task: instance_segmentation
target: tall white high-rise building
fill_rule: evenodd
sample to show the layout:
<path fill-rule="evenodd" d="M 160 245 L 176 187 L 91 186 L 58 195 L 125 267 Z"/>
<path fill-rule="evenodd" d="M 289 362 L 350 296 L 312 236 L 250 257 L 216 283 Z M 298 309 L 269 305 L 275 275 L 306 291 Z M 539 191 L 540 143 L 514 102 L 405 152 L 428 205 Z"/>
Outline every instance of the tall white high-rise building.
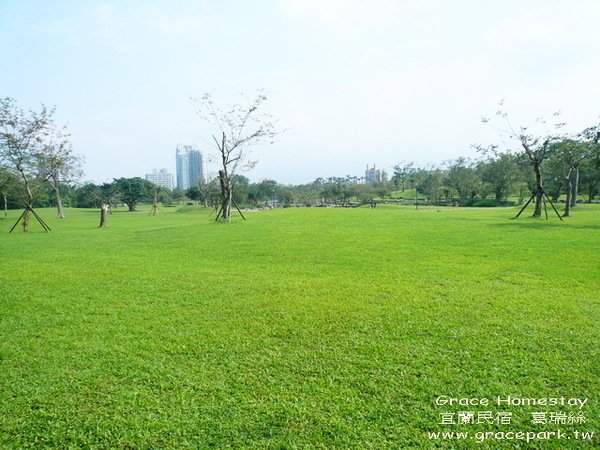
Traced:
<path fill-rule="evenodd" d="M 377 170 L 374 163 L 372 168 L 371 168 L 367 165 L 365 173 L 365 183 L 368 184 L 374 184 L 383 181 L 382 176 L 382 171 L 378 169 Z"/>
<path fill-rule="evenodd" d="M 203 155 L 194 145 L 188 145 L 178 144 L 176 150 L 176 171 L 177 187 L 184 190 L 196 185 L 203 179 L 205 178 L 205 167 Z"/>
<path fill-rule="evenodd" d="M 174 180 L 174 175 L 168 172 L 168 170 L 163 168 L 159 170 L 153 169 L 152 173 L 145 175 L 145 179 L 151 182 L 157 186 L 166 188 L 170 190 L 174 189 L 175 185 Z"/>

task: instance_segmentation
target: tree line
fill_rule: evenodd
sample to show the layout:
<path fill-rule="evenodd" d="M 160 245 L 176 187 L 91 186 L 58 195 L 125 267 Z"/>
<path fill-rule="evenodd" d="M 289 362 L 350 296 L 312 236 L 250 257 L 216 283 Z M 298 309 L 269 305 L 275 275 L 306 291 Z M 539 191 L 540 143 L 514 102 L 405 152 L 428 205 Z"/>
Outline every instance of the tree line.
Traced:
<path fill-rule="evenodd" d="M 502 206 L 535 202 L 534 217 L 539 217 L 544 199 L 555 203 L 564 196 L 564 216 L 568 216 L 579 199 L 592 203 L 600 191 L 600 124 L 589 127 L 574 135 L 561 134 L 559 130 L 565 124 L 555 121 L 549 132 L 533 134 L 531 126 L 513 127 L 502 105 L 493 119 L 481 119 L 486 123 L 500 123 L 499 135 L 508 138 L 504 145 L 476 146 L 480 156 L 474 159 L 460 157 L 437 166 L 421 167 L 409 160 L 396 164 L 390 177 L 385 173 L 376 183 L 366 184 L 364 178 L 354 176 L 318 178 L 308 184 L 290 185 L 268 179 L 253 183 L 246 177 L 238 173 L 238 169 L 255 165 L 247 159 L 246 147 L 272 139 L 275 131 L 268 115 L 257 116 L 257 110 L 267 98 L 261 95 L 247 106 L 236 106 L 228 113 L 214 107 L 210 96 L 204 95 L 201 104 L 205 120 L 215 123 L 221 134 L 213 137 L 222 160 L 218 176 L 200 182 L 185 191 L 161 188 L 140 177 L 115 179 L 109 184 L 80 183 L 82 158 L 74 153 L 65 127 L 56 124 L 53 110 L 42 104 L 38 111 L 23 112 L 12 98 L 0 99 L 0 192 L 3 200 L 5 218 L 9 208 L 24 208 L 23 230 L 28 231 L 30 214 L 35 207 L 55 206 L 59 218 L 64 217 L 63 206 L 101 209 L 101 226 L 106 225 L 106 214 L 116 205 L 123 203 L 133 212 L 141 201 L 152 203 L 154 211 L 159 203 L 166 206 L 184 203 L 199 203 L 206 207 L 216 207 L 224 219 L 230 219 L 232 205 L 246 207 L 305 206 L 353 206 L 391 201 L 399 203 L 468 206 Z M 539 118 L 535 123 L 548 124 Z"/>

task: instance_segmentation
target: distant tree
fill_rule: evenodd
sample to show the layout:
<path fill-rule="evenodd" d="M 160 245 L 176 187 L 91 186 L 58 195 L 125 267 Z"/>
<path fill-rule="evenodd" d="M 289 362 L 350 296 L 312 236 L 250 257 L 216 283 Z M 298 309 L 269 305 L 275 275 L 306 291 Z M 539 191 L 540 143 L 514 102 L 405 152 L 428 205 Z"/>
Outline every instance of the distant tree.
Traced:
<path fill-rule="evenodd" d="M 590 147 L 584 143 L 571 139 L 565 140 L 552 144 L 551 151 L 551 157 L 557 164 L 559 173 L 556 175 L 561 178 L 566 195 L 565 209 L 562 217 L 569 217 L 571 214 L 571 209 L 575 202 L 573 197 L 577 195 L 577 187 L 579 183 L 579 172 L 582 161 L 589 156 Z"/>
<path fill-rule="evenodd" d="M 93 183 L 86 183 L 76 189 L 74 194 L 74 198 L 75 206 L 79 208 L 94 208 L 100 206 L 100 187 Z"/>
<path fill-rule="evenodd" d="M 120 200 L 126 204 L 130 212 L 134 211 L 138 203 L 144 199 L 148 198 L 155 186 L 147 180 L 137 177 L 132 178 L 123 178 L 115 179 L 113 184 L 118 192 Z"/>
<path fill-rule="evenodd" d="M 511 153 L 499 153 L 493 157 L 489 157 L 484 161 L 477 163 L 477 172 L 482 181 L 490 186 L 496 201 L 506 200 L 512 185 L 517 178 L 516 163 L 516 159 Z"/>
<path fill-rule="evenodd" d="M 201 98 L 199 114 L 209 123 L 219 129 L 219 135 L 213 135 L 213 139 L 219 152 L 220 166 L 218 177 L 220 185 L 222 209 L 222 217 L 231 222 L 231 210 L 234 199 L 233 190 L 234 186 L 233 177 L 241 170 L 253 167 L 257 162 L 249 159 L 249 146 L 264 143 L 271 143 L 276 134 L 271 115 L 258 112 L 268 98 L 260 91 L 256 98 L 246 104 L 235 104 L 223 110 L 215 106 L 211 94 L 206 94 Z"/>
<path fill-rule="evenodd" d="M 8 197 L 10 192 L 17 186 L 19 181 L 14 174 L 13 174 L 8 170 L 6 168 L 0 167 L 0 194 L 2 195 L 3 201 L 4 218 L 6 219 L 8 215 Z"/>
<path fill-rule="evenodd" d="M 171 196 L 173 201 L 180 203 L 185 199 L 185 193 L 182 189 L 178 188 L 174 188 L 171 192 Z"/>
<path fill-rule="evenodd" d="M 404 192 L 409 184 L 409 180 L 416 170 L 414 162 L 403 161 L 393 167 L 394 171 L 392 178 L 392 180 L 396 188 Z"/>
<path fill-rule="evenodd" d="M 439 169 L 435 168 L 429 170 L 421 169 L 416 186 L 416 191 L 424 196 L 430 203 L 435 204 L 439 202 L 441 196 L 442 182 L 442 173 Z"/>
<path fill-rule="evenodd" d="M 262 203 L 266 203 L 273 200 L 277 191 L 278 187 L 278 183 L 275 181 L 266 179 L 261 181 L 250 186 L 250 191 L 248 195 L 249 199 L 253 201 L 257 204 Z"/>
<path fill-rule="evenodd" d="M 581 142 L 588 146 L 588 155 L 582 162 L 580 168 L 582 172 L 581 182 L 585 186 L 588 197 L 588 201 L 591 202 L 596 194 L 597 194 L 600 183 L 600 123 L 584 130 L 579 136 Z M 575 191 L 575 198 L 577 194 Z"/>
<path fill-rule="evenodd" d="M 375 192 L 381 201 L 386 202 L 386 198 L 390 196 L 392 192 L 395 184 L 391 181 L 387 181 L 387 175 L 382 177 L 382 181 L 375 182 L 372 186 Z"/>
<path fill-rule="evenodd" d="M 592 202 L 597 195 L 600 189 L 600 154 L 592 154 L 590 157 L 582 162 L 580 169 L 581 174 L 580 179 L 582 188 L 582 192 L 584 192 L 587 197 L 587 203 Z"/>
<path fill-rule="evenodd" d="M 158 202 L 162 203 L 163 206 L 172 206 L 173 202 L 172 193 L 169 189 L 163 187 L 159 187 L 158 191 L 156 192 L 157 196 L 157 198 L 156 196 Z"/>
<path fill-rule="evenodd" d="M 236 202 L 236 204 L 241 205 L 247 203 L 249 199 L 250 185 L 250 180 L 246 177 L 240 174 L 236 174 L 231 177 L 232 188 L 234 188 L 232 200 Z"/>
<path fill-rule="evenodd" d="M 297 203 L 298 197 L 297 192 L 295 191 L 293 186 L 279 184 L 276 191 L 275 195 L 283 206 L 288 206 Z"/>
<path fill-rule="evenodd" d="M 459 157 L 458 159 L 447 163 L 447 171 L 444 178 L 444 183 L 458 195 L 459 203 L 464 206 L 465 205 L 476 197 L 478 191 L 481 187 L 481 181 L 472 165 L 470 161 L 463 157 Z"/>
<path fill-rule="evenodd" d="M 198 187 L 200 195 L 200 200 L 202 200 L 204 204 L 204 207 L 208 207 L 210 202 L 212 202 L 213 198 L 218 194 L 219 188 L 218 179 L 214 178 L 209 180 L 201 177 L 198 183 Z"/>
<path fill-rule="evenodd" d="M 195 202 L 196 202 L 202 198 L 202 195 L 200 190 L 198 186 L 192 186 L 185 191 L 185 196 L 189 199 Z"/>
<path fill-rule="evenodd" d="M 61 195 L 61 185 L 78 179 L 82 176 L 81 165 L 81 157 L 73 153 L 72 147 L 68 135 L 64 134 L 63 130 L 53 129 L 43 147 L 43 156 L 41 162 L 41 170 L 50 183 L 55 197 L 57 212 L 57 217 L 60 219 L 64 218 L 63 202 Z"/>

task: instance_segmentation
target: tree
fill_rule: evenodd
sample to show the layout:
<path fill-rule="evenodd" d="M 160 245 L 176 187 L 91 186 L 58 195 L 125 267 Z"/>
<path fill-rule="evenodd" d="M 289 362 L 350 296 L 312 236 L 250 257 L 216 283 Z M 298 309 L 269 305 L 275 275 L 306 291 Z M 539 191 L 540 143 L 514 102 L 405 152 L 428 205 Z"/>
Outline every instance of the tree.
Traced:
<path fill-rule="evenodd" d="M 171 192 L 171 196 L 173 201 L 180 203 L 185 199 L 185 193 L 182 189 L 178 188 L 174 188 Z"/>
<path fill-rule="evenodd" d="M 39 112 L 31 111 L 26 115 L 22 109 L 18 108 L 14 99 L 4 97 L 0 102 L 0 160 L 5 164 L 7 169 L 16 175 L 24 185 L 26 195 L 25 204 L 26 208 L 22 217 L 23 232 L 29 231 L 29 222 L 30 214 L 33 210 L 34 202 L 37 191 L 47 179 L 48 175 L 43 169 L 44 155 L 44 146 L 53 125 L 52 118 L 55 109 L 49 110 L 43 104 Z"/>
<path fill-rule="evenodd" d="M 140 201 L 146 198 L 153 192 L 154 186 L 150 181 L 137 177 L 132 178 L 120 178 L 114 180 L 114 185 L 119 194 L 119 198 L 127 205 L 130 212 L 133 212 Z"/>
<path fill-rule="evenodd" d="M 543 185 L 542 164 L 547 156 L 552 143 L 562 140 L 564 137 L 558 133 L 558 130 L 564 126 L 564 123 L 558 122 L 549 125 L 545 119 L 541 118 L 536 119 L 533 125 L 544 127 L 543 131 L 534 133 L 530 130 L 531 126 L 521 126 L 517 128 L 513 127 L 509 119 L 508 113 L 504 109 L 503 102 L 500 102 L 499 109 L 496 113 L 496 120 L 500 120 L 502 128 L 496 128 L 500 133 L 519 145 L 522 152 L 528 160 L 535 178 L 535 184 L 532 197 L 525 207 L 528 205 L 531 199 L 535 198 L 534 218 L 541 218 L 543 200 L 546 195 Z M 489 123 L 493 120 L 489 118 L 482 118 L 482 122 Z M 552 117 L 557 118 L 561 112 L 555 112 Z M 493 146 L 489 148 L 494 151 L 497 146 Z M 479 150 L 486 150 L 478 145 Z"/>
<path fill-rule="evenodd" d="M 495 158 L 491 157 L 481 162 L 477 166 L 477 171 L 482 181 L 490 186 L 496 201 L 505 200 L 513 183 L 516 178 L 516 166 L 515 157 L 509 153 L 499 153 Z"/>
<path fill-rule="evenodd" d="M 560 170 L 559 176 L 563 183 L 566 194 L 565 210 L 562 217 L 569 217 L 571 214 L 571 209 L 574 205 L 577 194 L 577 187 L 579 183 L 579 171 L 581 162 L 589 155 L 589 146 L 584 143 L 571 139 L 567 139 L 552 145 L 552 157 L 556 162 Z"/>
<path fill-rule="evenodd" d="M 598 193 L 600 186 L 600 152 L 594 154 L 589 158 L 583 161 L 581 168 L 581 175 L 580 179 L 582 188 L 587 196 L 587 203 L 592 202 Z"/>
<path fill-rule="evenodd" d="M 201 194 L 200 190 L 198 186 L 193 186 L 189 188 L 185 191 L 185 193 L 186 197 L 191 200 L 195 203 L 199 200 L 201 199 Z"/>
<path fill-rule="evenodd" d="M 6 168 L 0 167 L 0 194 L 2 195 L 3 201 L 4 218 L 6 219 L 8 215 L 8 196 L 11 191 L 18 183 L 18 179 L 9 171 Z"/>
<path fill-rule="evenodd" d="M 265 143 L 271 143 L 276 134 L 272 118 L 269 114 L 258 112 L 268 98 L 260 91 L 253 101 L 235 104 L 224 110 L 214 106 L 211 94 L 205 94 L 200 101 L 200 108 L 198 112 L 204 120 L 219 129 L 219 136 L 213 134 L 213 139 L 219 152 L 220 168 L 218 173 L 221 195 L 221 215 L 226 220 L 231 221 L 231 209 L 234 202 L 233 193 L 233 178 L 239 170 L 252 168 L 257 163 L 249 159 L 249 146 Z"/>
<path fill-rule="evenodd" d="M 55 196 L 57 211 L 57 217 L 60 219 L 64 218 L 64 213 L 61 195 L 61 184 L 70 182 L 81 177 L 82 173 L 80 169 L 81 163 L 81 158 L 73 153 L 72 147 L 68 135 L 64 134 L 61 130 L 52 130 L 46 143 L 43 148 L 43 156 L 41 169 L 50 183 Z"/>
<path fill-rule="evenodd" d="M 464 206 L 465 205 L 476 196 L 477 192 L 481 185 L 481 181 L 471 163 L 465 157 L 460 157 L 454 161 L 451 161 L 447 163 L 448 170 L 445 177 L 445 184 L 454 190 L 458 196 L 460 205 Z"/>
<path fill-rule="evenodd" d="M 438 169 L 435 168 L 430 170 L 420 169 L 418 179 L 416 183 L 416 192 L 425 196 L 429 202 L 435 204 L 439 202 L 440 198 L 440 193 L 442 182 L 442 172 Z"/>
<path fill-rule="evenodd" d="M 273 202 L 273 200 L 278 188 L 278 183 L 275 181 L 266 179 L 261 181 L 250 186 L 250 191 L 248 197 L 257 204 L 264 203 Z"/>
<path fill-rule="evenodd" d="M 232 185 L 234 189 L 232 199 L 239 205 L 246 203 L 248 199 L 250 191 L 250 180 L 246 177 L 239 174 L 234 174 L 231 179 Z"/>
<path fill-rule="evenodd" d="M 100 203 L 100 187 L 92 183 L 85 183 L 85 184 L 77 188 L 74 195 L 75 206 L 79 208 L 91 208 L 98 207 Z"/>
<path fill-rule="evenodd" d="M 117 185 L 114 181 L 114 183 L 105 183 L 99 186 L 97 193 L 100 206 L 100 222 L 99 227 L 102 228 L 107 227 L 108 223 L 108 216 L 112 211 L 112 206 L 119 198 L 120 194 L 118 191 Z"/>
<path fill-rule="evenodd" d="M 584 130 L 579 136 L 582 141 L 588 148 L 588 157 L 584 159 L 581 166 L 582 172 L 582 182 L 586 189 L 588 197 L 588 201 L 591 202 L 594 196 L 597 194 L 600 183 L 600 123 Z M 576 191 L 574 195 L 578 195 Z"/>
<path fill-rule="evenodd" d="M 407 186 L 409 180 L 416 170 L 413 162 L 408 162 L 404 161 L 393 167 L 394 171 L 392 178 L 396 189 L 401 189 L 402 192 L 404 192 Z"/>
<path fill-rule="evenodd" d="M 218 180 L 214 179 L 208 180 L 202 177 L 201 177 L 198 182 L 197 186 L 194 187 L 197 189 L 197 200 L 202 200 L 205 208 L 209 206 L 209 201 L 212 201 L 213 198 L 218 191 Z"/>

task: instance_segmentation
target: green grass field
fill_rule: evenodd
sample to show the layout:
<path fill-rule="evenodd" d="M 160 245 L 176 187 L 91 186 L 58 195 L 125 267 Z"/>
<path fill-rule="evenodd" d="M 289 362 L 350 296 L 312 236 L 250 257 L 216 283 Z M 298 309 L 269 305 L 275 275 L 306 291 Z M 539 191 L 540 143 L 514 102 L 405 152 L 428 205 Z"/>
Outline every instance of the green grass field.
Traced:
<path fill-rule="evenodd" d="M 517 209 L 410 208 L 381 206 L 375 209 L 298 208 L 249 213 L 245 222 L 236 217 L 231 225 L 213 223 L 206 210 L 164 211 L 156 216 L 118 211 L 110 217 L 108 229 L 98 229 L 98 210 L 67 210 L 67 218 L 59 222 L 51 209 L 39 211 L 54 231 L 47 234 L 33 221 L 30 233 L 8 232 L 20 212 L 12 211 L 8 220 L 0 220 L 0 448 L 165 449 L 380 449 L 487 448 L 560 449 L 598 448 L 600 429 L 600 206 L 579 205 L 568 220 L 511 219 Z M 585 406 L 497 406 L 494 399 L 510 395 L 514 398 L 588 398 Z M 435 405 L 439 396 L 490 399 L 489 406 Z M 483 422 L 490 411 L 493 423 L 443 424 L 446 420 L 470 417 Z M 481 437 L 483 432 L 537 433 L 529 442 L 509 434 Z M 435 432 L 469 432 L 468 439 L 435 438 Z M 533 412 L 545 412 L 546 424 L 532 424 Z M 564 414 L 585 423 L 554 423 Z M 505 411 L 511 413 L 510 424 L 496 423 Z M 568 435 L 560 439 L 544 433 L 559 429 Z M 592 439 L 576 438 L 575 431 L 595 434 Z"/>

